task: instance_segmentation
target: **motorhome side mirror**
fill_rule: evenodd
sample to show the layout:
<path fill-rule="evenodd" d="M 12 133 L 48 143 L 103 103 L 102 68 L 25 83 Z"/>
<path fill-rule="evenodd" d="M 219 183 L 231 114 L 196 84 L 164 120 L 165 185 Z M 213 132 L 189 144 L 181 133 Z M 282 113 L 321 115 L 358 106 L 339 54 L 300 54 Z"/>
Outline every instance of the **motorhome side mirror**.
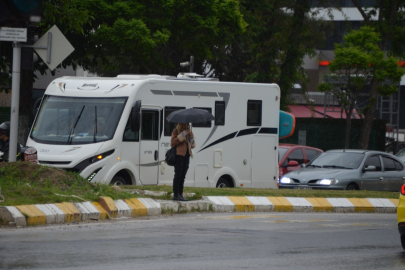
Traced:
<path fill-rule="evenodd" d="M 35 117 L 38 111 L 38 109 L 41 103 L 42 99 L 43 98 L 39 98 L 34 102 L 33 107 L 32 114 L 35 119 Z"/>
<path fill-rule="evenodd" d="M 297 161 L 291 160 L 288 162 L 288 167 L 294 167 L 299 166 L 299 163 Z"/>
<path fill-rule="evenodd" d="M 376 167 L 372 165 L 367 165 L 369 166 L 365 166 L 363 169 L 363 171 L 376 171 Z"/>
<path fill-rule="evenodd" d="M 132 109 L 131 114 L 131 131 L 134 132 L 138 132 L 140 128 L 140 115 L 141 101 L 139 100 L 135 102 L 135 104 Z"/>

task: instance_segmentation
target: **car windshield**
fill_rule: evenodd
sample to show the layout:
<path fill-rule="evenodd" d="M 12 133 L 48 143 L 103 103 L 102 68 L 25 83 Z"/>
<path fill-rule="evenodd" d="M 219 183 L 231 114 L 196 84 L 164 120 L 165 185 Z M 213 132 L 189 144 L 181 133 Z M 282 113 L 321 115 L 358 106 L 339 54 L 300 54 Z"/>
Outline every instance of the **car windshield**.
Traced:
<path fill-rule="evenodd" d="M 280 162 L 280 161 L 284 156 L 287 152 L 288 150 L 288 148 L 285 148 L 279 147 L 278 154 L 278 162 Z"/>
<path fill-rule="evenodd" d="M 99 142 L 109 140 L 113 137 L 127 99 L 126 97 L 114 98 L 84 98 L 51 96 L 45 95 L 41 107 L 31 132 L 30 136 L 34 141 L 42 143 L 67 145 L 72 144 L 86 144 Z"/>
<path fill-rule="evenodd" d="M 363 153 L 343 152 L 327 152 L 323 153 L 308 164 L 307 167 L 310 166 L 328 168 L 336 168 L 351 169 L 355 169 L 359 167 L 365 155 Z"/>

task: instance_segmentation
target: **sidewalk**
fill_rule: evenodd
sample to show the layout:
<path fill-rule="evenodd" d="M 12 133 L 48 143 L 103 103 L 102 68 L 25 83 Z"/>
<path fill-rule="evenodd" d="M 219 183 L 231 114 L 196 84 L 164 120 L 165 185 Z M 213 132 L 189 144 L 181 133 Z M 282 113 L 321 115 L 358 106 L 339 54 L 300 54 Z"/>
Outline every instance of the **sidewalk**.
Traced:
<path fill-rule="evenodd" d="M 184 202 L 157 200 L 146 198 L 119 200 L 113 200 L 109 197 L 100 197 L 97 202 L 87 202 L 75 203 L 67 202 L 51 204 L 46 204 L 11 206 L 6 206 L 0 207 L 0 219 L 10 225 L 21 227 L 36 225 L 59 224 L 84 221 L 89 220 L 96 220 L 130 218 L 135 218 L 141 216 L 154 216 L 169 213 L 198 212 L 204 211 L 221 212 L 327 212 L 350 213 L 396 213 L 399 200 L 395 199 L 369 198 L 365 199 L 351 198 L 311 198 L 289 197 L 263 197 L 247 196 L 243 197 L 229 196 L 206 196 L 201 200 Z"/>

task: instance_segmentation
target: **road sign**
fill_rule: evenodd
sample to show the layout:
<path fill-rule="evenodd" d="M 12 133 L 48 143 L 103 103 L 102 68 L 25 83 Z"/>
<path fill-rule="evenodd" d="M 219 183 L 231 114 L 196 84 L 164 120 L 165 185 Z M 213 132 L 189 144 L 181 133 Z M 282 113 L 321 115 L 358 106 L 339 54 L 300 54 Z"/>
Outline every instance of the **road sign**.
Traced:
<path fill-rule="evenodd" d="M 0 41 L 4 41 L 21 42 L 26 42 L 27 40 L 27 29 L 25 28 L 13 28 L 4 27 L 0 28 Z"/>
<path fill-rule="evenodd" d="M 48 66 L 52 71 L 68 56 L 74 51 L 74 48 L 69 42 L 55 24 L 51 29 L 40 38 L 33 46 L 36 52 Z M 51 45 L 52 49 L 48 48 L 50 51 L 50 56 L 48 56 L 47 50 L 42 50 L 48 46 L 48 37 L 50 32 L 51 34 Z M 41 48 L 35 48 L 37 47 L 43 47 Z"/>

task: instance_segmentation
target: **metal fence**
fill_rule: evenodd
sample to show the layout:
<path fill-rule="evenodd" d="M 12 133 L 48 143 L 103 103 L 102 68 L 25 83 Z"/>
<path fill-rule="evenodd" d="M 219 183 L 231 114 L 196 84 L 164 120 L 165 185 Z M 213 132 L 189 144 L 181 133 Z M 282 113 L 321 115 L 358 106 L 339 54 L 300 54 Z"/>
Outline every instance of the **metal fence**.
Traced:
<path fill-rule="evenodd" d="M 280 143 L 290 143 L 310 146 L 322 149 L 324 151 L 332 149 L 344 149 L 345 137 L 346 119 L 316 118 L 296 118 L 296 125 L 294 134 L 290 137 L 284 139 L 280 139 Z M 374 150 L 385 151 L 385 145 L 386 121 L 381 119 L 374 119 L 372 130 L 370 137 L 368 150 Z M 352 119 L 350 142 L 348 149 L 357 149 L 362 130 L 363 119 Z"/>

